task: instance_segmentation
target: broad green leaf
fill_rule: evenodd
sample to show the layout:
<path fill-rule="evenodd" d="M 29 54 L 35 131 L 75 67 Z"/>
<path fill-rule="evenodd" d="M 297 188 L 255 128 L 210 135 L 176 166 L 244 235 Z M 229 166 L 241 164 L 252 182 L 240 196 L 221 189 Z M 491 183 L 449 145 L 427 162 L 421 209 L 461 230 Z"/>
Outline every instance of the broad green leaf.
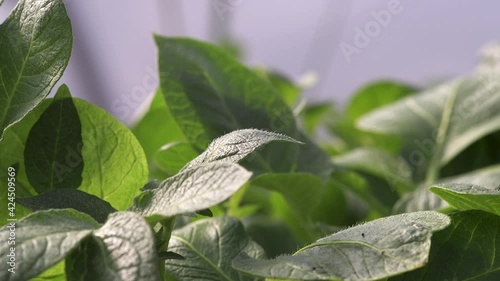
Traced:
<path fill-rule="evenodd" d="M 253 128 L 271 131 L 287 135 L 293 138 L 298 138 L 298 133 L 294 116 L 270 82 L 256 74 L 254 70 L 247 68 L 223 51 L 212 45 L 183 38 L 168 38 L 156 36 L 156 41 L 159 51 L 159 68 L 161 88 L 171 114 L 189 142 L 198 150 L 204 150 L 212 139 L 238 129 Z M 246 163 L 258 172 L 289 172 L 297 169 L 297 150 L 310 149 L 317 161 L 321 161 L 328 157 L 320 150 L 311 150 L 312 143 L 306 142 L 305 146 L 300 148 L 295 144 L 288 143 L 270 144 L 260 151 L 257 157 L 263 160 Z M 325 170 L 330 170 L 330 166 L 322 166 L 314 173 L 323 174 Z"/>
<path fill-rule="evenodd" d="M 2 139 L 6 128 L 19 121 L 49 94 L 51 90 L 62 74 L 69 60 L 73 41 L 72 28 L 62 0 L 20 0 L 10 15 L 0 26 L 0 56 L 2 63 L 0 63 L 0 140 Z"/>
<path fill-rule="evenodd" d="M 159 51 L 160 84 L 169 109 L 177 123 L 188 139 L 199 149 L 205 149 L 211 140 L 229 131 L 245 128 L 269 129 L 294 137 L 296 132 L 295 121 L 291 112 L 282 101 L 278 93 L 271 84 L 215 46 L 189 39 L 179 38 L 168 38 L 157 36 L 155 38 Z M 272 117 L 278 130 L 270 128 Z M 279 116 L 273 112 L 273 108 L 279 112 Z"/>
<path fill-rule="evenodd" d="M 284 198 L 295 212 L 303 217 L 308 218 L 311 213 L 321 199 L 322 192 L 325 187 L 322 179 L 316 176 L 309 174 L 293 173 L 295 174 L 264 174 L 255 178 L 250 182 L 251 186 L 259 187 L 278 192 L 283 195 Z"/>
<path fill-rule="evenodd" d="M 500 188 L 492 189 L 486 187 L 470 184 L 448 184 L 434 185 L 430 187 L 430 191 L 444 199 L 452 206 L 460 210 L 481 210 L 495 214 L 500 216 Z"/>
<path fill-rule="evenodd" d="M 96 106 L 79 99 L 73 99 L 79 114 L 82 126 L 82 132 L 83 146 L 82 150 L 83 160 L 85 164 L 82 175 L 83 180 L 79 190 L 92 194 L 107 201 L 118 210 L 124 210 L 131 205 L 135 196 L 140 193 L 140 189 L 145 185 L 148 179 L 148 171 L 147 162 L 142 148 L 130 130 L 104 110 Z"/>
<path fill-rule="evenodd" d="M 40 117 L 31 129 L 25 144 L 24 155 L 24 161 L 28 178 L 31 184 L 38 193 L 52 189 L 71 188 L 75 189 L 79 187 L 82 181 L 83 162 L 81 151 L 83 145 L 80 120 L 76 109 L 67 86 L 63 85 L 59 89 L 55 97 L 50 105 Z"/>
<path fill-rule="evenodd" d="M 50 99 L 42 102 L 33 110 L 26 115 L 21 121 L 11 126 L 5 130 L 4 138 L 0 142 L 0 156 L 1 154 L 0 168 L 5 173 L 0 173 L 0 183 L 3 186 L 8 186 L 8 176 L 7 172 L 9 167 L 17 163 L 16 172 L 16 196 L 32 196 L 37 194 L 29 182 L 26 175 L 24 163 L 24 153 L 25 143 L 30 130 L 33 125 L 38 119 L 43 112 L 50 104 Z M 20 219 L 30 212 L 21 206 L 16 206 L 16 218 Z M 0 192 L 0 204 L 7 207 L 7 192 Z M 8 212 L 0 212 L 0 226 L 6 224 L 8 216 Z"/>
<path fill-rule="evenodd" d="M 106 223 L 99 229 L 95 231 L 93 236 L 86 240 L 79 249 L 71 254 L 66 261 L 66 270 L 68 281 L 80 280 L 111 281 L 139 281 L 146 280 L 156 281 L 160 280 L 158 264 L 158 259 L 156 253 L 154 235 L 150 227 L 140 215 L 130 212 L 119 212 L 111 215 Z"/>
<path fill-rule="evenodd" d="M 433 233 L 444 228 L 449 225 L 450 219 L 445 215 L 434 212 L 419 212 L 388 217 L 376 220 L 335 233 L 301 249 L 292 256 L 281 256 L 273 260 L 260 260 L 249 257 L 244 254 L 239 255 L 233 262 L 233 267 L 240 271 L 257 276 L 269 278 L 303 280 L 328 280 L 337 279 L 360 280 L 374 280 L 391 276 L 421 267 L 426 264 L 430 248 L 430 240 Z"/>
<path fill-rule="evenodd" d="M 417 91 L 417 89 L 411 86 L 395 81 L 375 81 L 365 85 L 355 93 L 353 95 L 346 108 L 346 117 L 350 120 L 355 120 L 367 113 L 373 110 L 392 103 L 402 98 L 410 95 Z"/>
<path fill-rule="evenodd" d="M 395 204 L 393 212 L 398 213 L 411 212 L 427 210 L 435 210 L 448 207 L 448 203 L 435 194 L 429 191 L 429 187 L 424 185 L 418 188 L 413 192 L 403 195 L 399 201 Z M 435 184 L 467 184 L 480 186 L 490 190 L 498 190 L 500 187 L 500 165 L 493 166 L 480 169 L 458 176 L 441 179 Z"/>
<path fill-rule="evenodd" d="M 500 228 L 500 217 L 492 214 L 479 211 L 465 211 L 451 214 L 451 225 L 446 229 L 433 235 L 432 240 L 432 245 L 427 265 L 420 269 L 389 279 L 392 280 L 405 280 L 409 281 L 418 280 L 427 281 L 460 280 L 491 281 L 500 279 L 500 257 L 498 253 L 498 246 L 500 243 L 500 236 L 498 232 Z"/>
<path fill-rule="evenodd" d="M 70 209 L 64 210 L 51 210 L 34 213 L 22 219 L 15 223 L 15 244 L 9 245 L 7 242 L 13 228 L 9 229 L 12 223 L 5 226 L 0 229 L 0 239 L 5 242 L 0 245 L 0 280 L 11 281 L 18 280 L 23 281 L 36 276 L 53 265 L 60 261 L 73 250 L 74 250 L 83 239 L 91 234 L 93 230 L 100 226 L 89 216 Z M 16 262 L 15 275 L 8 271 L 9 266 L 9 256 L 11 247 L 15 247 Z"/>
<path fill-rule="evenodd" d="M 132 130 L 143 148 L 148 161 L 152 160 L 156 152 L 163 146 L 169 143 L 181 141 L 186 141 L 185 137 L 178 127 L 170 113 L 165 103 L 161 90 L 157 90 L 149 110 L 135 125 Z"/>
<path fill-rule="evenodd" d="M 32 197 L 20 197 L 16 198 L 16 201 L 31 211 L 36 211 L 52 209 L 62 209 L 71 208 L 89 215 L 99 223 L 103 223 L 107 220 L 108 215 L 116 211 L 109 203 L 95 196 L 78 190 L 68 189 L 61 189 L 59 190 L 51 190 Z"/>
<path fill-rule="evenodd" d="M 184 171 L 160 183 L 158 187 L 154 189 L 145 191 L 136 197 L 133 205 L 130 209 L 154 220 L 164 217 L 171 217 L 175 215 L 206 209 L 227 199 L 243 185 L 250 177 L 252 173 L 246 170 L 237 164 L 225 162 L 215 162 L 206 164 L 190 169 Z"/>
<path fill-rule="evenodd" d="M 359 120 L 358 125 L 362 129 L 384 133 L 395 134 L 405 139 L 410 164 L 423 168 L 427 167 L 427 183 L 431 183 L 437 178 L 440 167 L 447 163 L 467 147 L 483 137 L 500 129 L 500 80 L 496 74 L 490 73 L 486 74 L 476 74 L 457 79 L 426 91 L 418 95 L 405 98 L 389 106 L 374 111 L 364 116 Z"/>
<path fill-rule="evenodd" d="M 249 239 L 242 224 L 236 218 L 230 217 L 220 217 L 209 219 L 201 220 L 174 231 L 169 244 L 169 250 L 181 255 L 186 258 L 182 260 L 166 260 L 166 271 L 176 280 L 220 280 L 224 281 L 233 280 L 254 280 L 256 279 L 238 272 L 231 267 L 231 261 L 242 251 L 254 258 L 264 258 L 265 255 L 261 247 Z"/>
<path fill-rule="evenodd" d="M 212 141 L 205 151 L 186 165 L 183 169 L 184 170 L 199 166 L 205 163 L 220 161 L 223 161 L 237 163 L 261 146 L 262 146 L 273 141 L 283 141 L 295 143 L 301 143 L 296 140 L 288 136 L 266 131 L 254 129 L 244 129 L 231 132 Z"/>
<path fill-rule="evenodd" d="M 397 158 L 386 152 L 375 148 L 359 148 L 333 158 L 333 161 L 336 165 L 358 171 L 364 172 L 378 177 L 385 180 L 400 193 L 402 193 L 413 190 L 415 187 L 411 177 L 411 169 L 405 160 L 401 158 Z"/>
<path fill-rule="evenodd" d="M 170 176 L 174 175 L 180 171 L 188 162 L 192 160 L 198 156 L 198 154 L 193 148 L 190 144 L 183 142 L 175 142 L 164 145 L 155 155 L 154 158 L 154 162 L 161 170 L 165 172 Z"/>

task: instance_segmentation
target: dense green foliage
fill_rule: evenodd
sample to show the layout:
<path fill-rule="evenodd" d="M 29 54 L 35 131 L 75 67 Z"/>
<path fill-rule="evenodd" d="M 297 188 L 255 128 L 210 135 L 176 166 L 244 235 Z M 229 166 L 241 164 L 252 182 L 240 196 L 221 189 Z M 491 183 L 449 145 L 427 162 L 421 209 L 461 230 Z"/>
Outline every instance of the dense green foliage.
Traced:
<path fill-rule="evenodd" d="M 298 103 L 301 88 L 281 75 L 247 67 L 221 48 L 191 39 L 154 37 L 158 48 L 160 85 L 149 109 L 130 130 L 101 108 L 71 96 L 68 86 L 61 86 L 53 98 L 47 98 L 69 61 L 73 34 L 62 0 L 21 0 L 0 29 L 0 153 L 1 157 L 0 230 L 0 280 L 121 280 L 125 281 L 160 280 L 429 280 L 500 280 L 500 271 L 500 171 L 500 73 L 488 69 L 423 90 L 394 81 L 375 82 L 360 89 L 342 112 L 328 103 L 308 105 L 300 110 L 291 108 Z M 319 131 L 329 134 L 318 143 L 313 141 Z M 14 234 L 15 244 L 6 243 Z"/>

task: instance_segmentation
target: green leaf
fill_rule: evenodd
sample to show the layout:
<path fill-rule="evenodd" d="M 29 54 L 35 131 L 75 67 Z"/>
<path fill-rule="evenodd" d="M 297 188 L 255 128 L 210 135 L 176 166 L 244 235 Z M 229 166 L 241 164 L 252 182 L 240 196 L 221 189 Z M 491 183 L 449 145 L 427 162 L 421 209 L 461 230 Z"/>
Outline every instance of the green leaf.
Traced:
<path fill-rule="evenodd" d="M 240 161 L 261 146 L 273 141 L 283 141 L 295 143 L 301 143 L 296 140 L 285 135 L 254 129 L 244 129 L 231 132 L 212 141 L 205 151 L 186 165 L 183 169 L 184 170 L 199 166 L 205 163 L 224 161 L 236 163 Z"/>
<path fill-rule="evenodd" d="M 223 51 L 212 45 L 189 39 L 179 38 L 168 38 L 156 36 L 156 41 L 159 51 L 159 67 L 161 88 L 171 114 L 189 142 L 198 150 L 203 151 L 212 139 L 238 129 L 253 128 L 272 131 L 297 138 L 298 132 L 293 113 L 284 102 L 275 88 L 264 78 L 258 75 L 254 70 L 247 68 Z M 314 153 L 313 157 L 322 163 L 327 156 L 319 149 L 314 150 L 308 147 L 316 145 L 307 142 L 304 147 L 298 148 L 296 144 L 271 144 L 262 149 L 258 154 L 262 161 L 246 162 L 256 172 L 289 172 L 298 167 L 297 171 L 304 172 L 297 163 L 297 151 L 308 149 L 310 153 Z M 322 175 L 329 172 L 330 166 L 316 167 L 315 173 Z"/>
<path fill-rule="evenodd" d="M 59 190 L 51 190 L 32 197 L 20 197 L 16 198 L 16 201 L 31 211 L 36 211 L 52 209 L 62 209 L 71 208 L 89 215 L 99 223 L 103 223 L 107 220 L 108 215 L 116 211 L 109 203 L 95 196 L 78 190 L 66 189 L 61 189 Z"/>
<path fill-rule="evenodd" d="M 495 214 L 500 216 L 500 188 L 492 189 L 481 186 L 470 184 L 442 184 L 440 185 L 435 185 L 430 187 L 430 191 L 444 199 L 451 205 L 457 209 L 462 210 L 481 210 Z"/>
<path fill-rule="evenodd" d="M 428 186 L 425 185 L 418 188 L 413 192 L 406 194 L 395 204 L 393 212 L 396 213 L 413 212 L 417 211 L 442 209 L 448 207 L 448 203 L 433 193 L 429 191 Z M 437 184 L 455 184 L 457 183 L 475 185 L 483 187 L 492 190 L 496 190 L 500 188 L 500 165 L 494 165 L 494 166 L 483 168 L 458 176 L 441 179 Z"/>
<path fill-rule="evenodd" d="M 19 121 L 48 95 L 55 84 L 61 76 L 69 60 L 72 48 L 73 38 L 70 21 L 68 17 L 62 0 L 20 0 L 10 15 L 0 26 L 0 56 L 2 60 L 0 67 L 0 139 L 2 139 L 6 128 Z"/>
<path fill-rule="evenodd" d="M 83 144 L 81 132 L 81 125 L 78 113 L 71 97 L 69 90 L 66 85 L 62 85 L 59 89 L 54 99 L 48 108 L 44 112 L 30 130 L 25 146 L 24 155 L 26 171 L 29 181 L 38 193 L 52 189 L 69 188 L 78 188 L 82 181 L 83 162 L 81 151 Z M 70 168 L 65 173 L 66 167 Z"/>
<path fill-rule="evenodd" d="M 188 162 L 192 160 L 198 156 L 198 154 L 193 148 L 190 144 L 182 142 L 175 142 L 164 145 L 155 155 L 154 158 L 154 162 L 161 170 L 165 172 L 170 176 L 174 175 L 180 171 Z"/>
<path fill-rule="evenodd" d="M 66 265 L 66 270 L 68 281 L 81 280 L 110 281 L 114 280 L 119 281 L 138 281 L 147 280 L 156 281 L 160 280 L 158 265 L 158 259 L 156 253 L 154 236 L 150 227 L 140 215 L 130 212 L 121 212 L 112 214 L 107 222 L 99 229 L 95 231 L 93 236 L 86 240 L 84 244 L 67 258 Z"/>
<path fill-rule="evenodd" d="M 145 191 L 135 198 L 134 204 L 130 209 L 154 220 L 164 217 L 171 217 L 176 215 L 205 209 L 217 204 L 227 199 L 243 185 L 251 177 L 251 172 L 249 172 L 237 164 L 225 162 L 216 162 L 202 165 L 182 172 L 173 177 L 167 179 L 160 184 L 157 188 Z"/>
<path fill-rule="evenodd" d="M 386 152 L 375 148 L 359 148 L 333 158 L 333 162 L 338 166 L 339 166 L 367 173 L 378 177 L 385 180 L 401 194 L 415 189 L 415 185 L 412 180 L 411 175 L 411 168 L 403 158 L 397 158 Z"/>
<path fill-rule="evenodd" d="M 278 93 L 271 84 L 251 70 L 245 67 L 223 51 L 212 45 L 189 39 L 179 38 L 168 38 L 155 36 L 159 52 L 160 84 L 168 106 L 172 115 L 181 129 L 192 143 L 199 149 L 204 150 L 211 140 L 229 131 L 245 128 L 269 129 L 294 137 L 296 132 L 295 123 L 292 112 L 286 107 Z M 270 127 L 273 117 L 277 131 Z M 279 116 L 272 110 L 280 112 Z"/>
<path fill-rule="evenodd" d="M 440 167 L 446 164 L 467 147 L 483 137 L 500 129 L 500 85 L 497 75 L 490 73 L 486 74 L 476 74 L 457 79 L 426 91 L 418 95 L 408 97 L 391 105 L 371 112 L 360 119 L 357 125 L 363 129 L 383 133 L 395 134 L 405 139 L 410 164 L 427 170 L 427 184 L 433 183 L 438 177 Z"/>
<path fill-rule="evenodd" d="M 321 178 L 315 176 L 310 174 L 305 174 L 295 173 L 293 174 L 263 174 L 253 179 L 250 183 L 253 186 L 259 187 L 278 192 L 283 195 L 286 200 L 295 212 L 303 217 L 308 218 L 310 214 L 314 209 L 319 201 L 321 200 L 321 196 L 324 188 L 324 184 Z"/>
<path fill-rule="evenodd" d="M 337 279 L 360 280 L 372 280 L 384 278 L 421 267 L 426 264 L 430 247 L 430 240 L 433 233 L 444 228 L 449 225 L 450 221 L 446 215 L 434 212 L 418 212 L 388 217 L 376 220 L 335 233 L 301 249 L 292 256 L 281 256 L 273 260 L 260 260 L 249 257 L 244 254 L 238 256 L 233 262 L 233 267 L 240 271 L 257 276 L 269 278 L 308 280 L 328 280 Z"/>
<path fill-rule="evenodd" d="M 216 218 L 208 219 L 198 221 L 173 232 L 171 238 L 169 245 L 169 250 L 177 253 L 186 258 L 182 260 L 166 260 L 166 271 L 170 274 L 177 280 L 221 280 L 225 281 L 232 280 L 253 280 L 257 279 L 248 276 L 242 275 L 231 267 L 231 261 L 242 251 L 254 258 L 263 258 L 265 255 L 261 247 L 249 239 L 242 224 L 236 218 L 228 217 L 220 217 Z"/>
<path fill-rule="evenodd" d="M 0 162 L 0 167 L 2 171 L 7 171 L 9 167 L 18 162 L 16 169 L 16 196 L 22 197 L 25 196 L 32 196 L 37 194 L 29 182 L 25 171 L 24 160 L 24 153 L 25 143 L 30 130 L 39 117 L 50 104 L 50 99 L 42 101 L 36 108 L 30 112 L 19 122 L 11 126 L 5 130 L 4 138 L 0 142 L 0 155 L 2 155 L 2 159 Z M 16 217 L 19 219 L 30 212 L 21 206 L 16 209 Z M 8 174 L 5 172 L 0 174 L 0 183 L 4 186 L 8 186 Z M 0 192 L 0 204 L 7 207 L 7 192 Z M 0 225 L 6 224 L 8 217 L 8 212 L 0 212 Z"/>
<path fill-rule="evenodd" d="M 392 103 L 402 98 L 410 95 L 417 91 L 417 89 L 411 86 L 395 81 L 375 81 L 364 86 L 355 93 L 350 100 L 346 108 L 346 117 L 350 120 L 355 120 L 367 113 L 373 110 Z"/>
<path fill-rule="evenodd" d="M 436 233 L 432 238 L 432 245 L 428 264 L 422 268 L 391 279 L 389 280 L 405 280 L 409 281 L 416 280 L 434 281 L 451 280 L 500 280 L 500 257 L 498 254 L 498 246 L 500 243 L 500 235 L 497 233 L 500 228 L 500 217 L 495 215 L 479 211 L 467 211 L 451 214 L 451 225 L 443 231 Z"/>
<path fill-rule="evenodd" d="M 145 185 L 148 179 L 148 165 L 142 147 L 130 130 L 104 110 L 96 106 L 79 99 L 73 99 L 79 114 L 82 126 L 82 132 L 83 146 L 82 150 L 83 160 L 85 164 L 82 175 L 83 180 L 79 190 L 92 194 L 108 202 L 118 210 L 124 210 L 131 205 L 135 196 L 140 193 L 140 189 Z"/>
<path fill-rule="evenodd" d="M 65 209 L 67 210 L 51 210 L 34 213 L 15 223 L 15 228 L 8 229 L 13 223 L 8 224 L 0 229 L 0 239 L 5 242 L 0 245 L 0 280 L 11 281 L 18 280 L 23 281 L 36 276 L 48 268 L 62 260 L 65 256 L 75 249 L 82 240 L 93 232 L 100 225 L 87 215 L 79 213 L 77 211 Z M 8 271 L 10 267 L 8 263 L 11 247 L 15 247 L 16 262 L 15 275 Z M 15 232 L 15 244 L 9 245 L 7 242 L 13 229 Z"/>

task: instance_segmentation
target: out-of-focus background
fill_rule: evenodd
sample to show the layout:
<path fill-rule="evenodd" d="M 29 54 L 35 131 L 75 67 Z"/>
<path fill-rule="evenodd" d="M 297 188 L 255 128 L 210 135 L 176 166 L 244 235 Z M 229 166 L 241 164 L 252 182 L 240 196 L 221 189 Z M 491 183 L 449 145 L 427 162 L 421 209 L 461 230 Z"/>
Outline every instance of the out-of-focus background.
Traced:
<path fill-rule="evenodd" d="M 73 95 L 83 97 L 115 114 L 122 121 L 131 122 L 138 108 L 151 96 L 157 85 L 156 49 L 152 37 L 153 33 L 170 36 L 186 36 L 218 43 L 226 37 L 241 45 L 243 61 L 248 64 L 274 69 L 295 80 L 314 77 L 318 79 L 315 87 L 308 90 L 304 96 L 310 101 L 331 100 L 340 105 L 344 104 L 352 92 L 365 83 L 377 79 L 391 78 L 417 85 L 429 84 L 433 81 L 470 72 L 474 69 L 477 59 L 477 51 L 486 43 L 500 39 L 500 2 L 492 0 L 478 2 L 464 0 L 432 1 L 390 0 L 368 1 L 359 0 L 343 1 L 319 0 L 213 0 L 193 1 L 171 0 L 142 1 L 126 0 L 86 1 L 66 0 L 67 8 L 73 24 L 75 40 L 72 58 L 61 82 L 69 85 Z M 4 20 L 15 4 L 15 0 L 6 0 L 0 9 L 0 20 Z M 119 113 L 114 109 L 126 104 L 130 111 Z"/>

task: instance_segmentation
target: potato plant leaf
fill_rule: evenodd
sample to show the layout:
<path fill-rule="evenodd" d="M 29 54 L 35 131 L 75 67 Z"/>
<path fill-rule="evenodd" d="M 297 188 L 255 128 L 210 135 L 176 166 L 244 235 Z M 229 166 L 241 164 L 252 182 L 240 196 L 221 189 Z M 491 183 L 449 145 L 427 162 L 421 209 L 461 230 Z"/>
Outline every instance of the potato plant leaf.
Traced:
<path fill-rule="evenodd" d="M 430 187 L 430 191 L 447 201 L 451 205 L 457 209 L 462 210 L 481 210 L 495 214 L 500 216 L 500 188 L 493 189 L 481 186 L 470 184 L 459 184 L 446 184 L 434 185 Z"/>
<path fill-rule="evenodd" d="M 77 247 L 82 240 L 90 235 L 94 229 L 99 228 L 99 224 L 89 216 L 70 209 L 63 210 L 53 210 L 43 211 L 31 214 L 15 223 L 15 245 L 8 245 L 7 242 L 11 231 L 12 223 L 5 226 L 0 229 L 0 239 L 5 242 L 0 245 L 0 280 L 11 281 L 17 280 L 22 281 L 30 279 L 60 261 L 73 250 Z M 11 247 L 15 248 L 14 254 L 15 254 L 16 265 L 14 274 L 8 271 L 10 257 L 7 255 L 12 254 Z"/>
<path fill-rule="evenodd" d="M 204 150 L 212 139 L 238 129 L 253 128 L 281 133 L 300 140 L 294 116 L 272 84 L 253 70 L 242 65 L 225 52 L 212 45 L 185 38 L 168 38 L 156 36 L 156 41 L 159 51 L 159 68 L 161 89 L 166 101 L 168 109 L 189 142 L 198 150 Z M 318 147 L 307 141 L 305 146 L 300 148 L 295 144 L 271 144 L 267 146 L 257 154 L 258 161 L 246 161 L 243 165 L 251 167 L 256 172 L 289 172 L 299 167 L 298 172 L 302 166 L 297 164 L 297 151 L 309 149 L 309 154 L 313 154 L 313 158 L 322 163 L 324 159 L 328 159 L 327 155 L 319 149 L 313 150 L 309 146 Z M 314 173 L 323 175 L 329 171 L 330 166 L 314 166 Z"/>
<path fill-rule="evenodd" d="M 79 99 L 73 99 L 79 114 L 82 126 L 82 138 L 84 144 L 82 150 L 83 159 L 85 163 L 82 175 L 83 180 L 79 190 L 92 194 L 107 201 L 115 208 L 123 211 L 131 205 L 135 196 L 140 193 L 140 189 L 145 185 L 148 179 L 148 166 L 143 149 L 131 131 L 103 109 Z"/>
<path fill-rule="evenodd" d="M 75 189 L 79 187 L 82 181 L 83 162 L 81 151 L 83 144 L 81 132 L 81 125 L 79 116 L 68 89 L 66 85 L 62 85 L 51 103 L 31 129 L 25 144 L 24 155 L 26 171 L 29 180 L 31 184 L 38 193 L 53 189 L 67 188 L 71 188 Z"/>
<path fill-rule="evenodd" d="M 328 280 L 337 279 L 360 280 L 372 280 L 384 278 L 421 267 L 426 264 L 431 244 L 430 240 L 433 233 L 444 228 L 449 225 L 450 220 L 446 215 L 429 211 L 397 215 L 376 220 L 341 231 L 321 239 L 299 250 L 292 256 L 281 256 L 273 260 L 260 260 L 252 258 L 245 254 L 239 255 L 233 262 L 233 267 L 240 271 L 257 276 L 269 278 L 301 280 Z"/>
<path fill-rule="evenodd" d="M 109 281 L 140 281 L 144 280 L 159 281 L 160 277 L 158 267 L 158 260 L 155 247 L 155 242 L 153 233 L 150 227 L 140 215 L 132 212 L 119 212 L 111 215 L 106 223 L 99 229 L 94 232 L 93 236 L 86 240 L 78 250 L 72 253 L 68 258 L 66 262 L 66 270 L 68 281 L 82 280 Z"/>
<path fill-rule="evenodd" d="M 284 141 L 296 143 L 301 143 L 290 137 L 281 134 L 254 129 L 243 129 L 241 130 L 237 130 L 222 136 L 212 141 L 205 151 L 186 165 L 182 170 L 189 169 L 207 163 L 219 161 L 223 161 L 237 163 L 261 146 L 273 141 Z"/>
<path fill-rule="evenodd" d="M 5 130 L 4 137 L 0 142 L 0 154 L 1 156 L 0 167 L 2 171 L 7 171 L 9 167 L 16 163 L 17 163 L 15 180 L 16 182 L 16 196 L 23 197 L 36 195 L 37 193 L 30 184 L 25 171 L 24 156 L 25 143 L 32 125 L 33 126 L 44 111 L 51 103 L 51 99 L 47 99 L 40 103 L 21 120 L 21 121 L 14 124 Z M 8 173 L 0 173 L 0 183 L 4 186 L 8 186 Z M 18 218 L 22 217 L 29 212 L 21 206 L 16 209 L 16 214 Z M 0 225 L 4 225 L 7 221 L 8 217 L 8 212 L 0 212 Z M 0 203 L 7 207 L 7 192 L 0 192 Z"/>
<path fill-rule="evenodd" d="M 181 129 L 197 149 L 205 149 L 210 140 L 227 132 L 243 128 L 254 128 L 267 129 L 292 136 L 296 133 L 295 122 L 293 115 L 272 85 L 253 71 L 245 67 L 223 51 L 214 46 L 184 38 L 168 38 L 157 36 L 156 41 L 159 51 L 159 59 L 160 81 L 162 92 L 172 115 Z M 273 117 L 276 128 L 269 128 Z M 273 114 L 273 109 L 280 111 L 280 115 Z"/>
<path fill-rule="evenodd" d="M 252 173 L 237 164 L 226 162 L 217 162 L 213 163 L 209 163 L 190 169 L 184 171 L 160 183 L 157 188 L 146 190 L 134 199 L 134 204 L 129 210 L 138 212 L 147 217 L 152 217 L 153 220 L 185 213 L 190 212 L 203 210 L 219 203 L 230 197 L 235 192 L 249 179 Z"/>
<path fill-rule="evenodd" d="M 51 190 L 32 197 L 19 197 L 15 200 L 31 211 L 36 211 L 52 209 L 62 209 L 71 208 L 83 213 L 87 214 L 100 223 L 104 223 L 107 219 L 108 215 L 116 211 L 109 203 L 95 196 L 78 190 L 68 189 L 62 189 L 58 190 Z"/>
<path fill-rule="evenodd" d="M 429 187 L 424 185 L 418 188 L 413 192 L 403 195 L 399 201 L 395 204 L 393 212 L 398 213 L 410 212 L 441 209 L 449 206 L 447 202 L 435 194 L 429 191 Z M 498 190 L 500 187 L 500 164 L 480 169 L 464 174 L 439 180 L 438 184 L 466 184 L 480 186 L 490 190 Z"/>
<path fill-rule="evenodd" d="M 51 90 L 62 74 L 69 60 L 73 41 L 72 28 L 62 0 L 20 0 L 10 15 L 0 26 L 0 55 L 2 63 L 0 63 L 0 140 L 2 139 L 6 128 L 20 120 L 49 94 Z"/>
<path fill-rule="evenodd" d="M 421 94 L 408 97 L 388 106 L 373 111 L 362 117 L 358 122 L 359 127 L 366 130 L 397 135 L 405 139 L 406 143 L 406 149 L 410 151 L 408 157 L 423 167 L 428 167 L 427 179 L 429 184 L 435 180 L 440 167 L 447 163 L 474 142 L 487 135 L 500 129 L 500 83 L 496 73 L 484 73 L 482 74 L 475 74 L 454 80 L 425 91 Z"/>
<path fill-rule="evenodd" d="M 166 271 L 177 280 L 220 280 L 224 281 L 233 280 L 255 280 L 256 278 L 242 274 L 235 270 L 231 266 L 231 261 L 242 251 L 254 258 L 264 258 L 265 254 L 261 247 L 249 239 L 242 224 L 236 218 L 230 217 L 220 217 L 209 219 L 201 220 L 174 231 L 169 244 L 169 250 L 178 253 L 186 259 L 171 259 L 166 261 Z"/>
<path fill-rule="evenodd" d="M 423 268 L 388 279 L 392 281 L 396 280 L 415 281 L 419 280 L 424 281 L 463 280 L 500 280 L 500 257 L 498 254 L 498 246 L 500 243 L 500 236 L 498 232 L 500 228 L 500 217 L 496 215 L 480 211 L 466 211 L 451 214 L 451 225 L 444 230 L 433 235 L 432 240 L 432 246 L 430 251 L 428 264 Z"/>

